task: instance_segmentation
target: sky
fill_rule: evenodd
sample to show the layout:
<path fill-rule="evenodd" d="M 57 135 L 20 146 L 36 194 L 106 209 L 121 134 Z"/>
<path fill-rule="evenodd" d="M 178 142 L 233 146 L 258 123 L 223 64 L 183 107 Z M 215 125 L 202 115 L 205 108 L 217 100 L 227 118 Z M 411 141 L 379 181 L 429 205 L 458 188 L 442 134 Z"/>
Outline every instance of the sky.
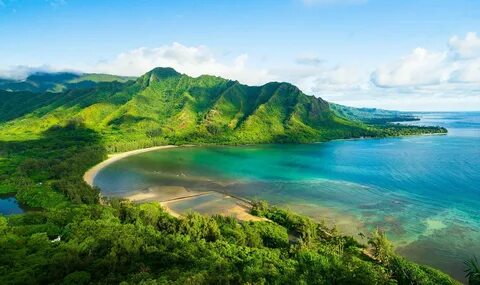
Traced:
<path fill-rule="evenodd" d="M 372 107 L 411 111 L 480 111 L 480 0 L 248 0 L 202 1 L 120 0 L 0 0 L 0 77 L 22 79 L 34 71 L 70 71 L 108 73 L 121 75 L 138 76 L 157 66 L 172 67 L 191 76 L 206 74 L 216 75 L 253 85 L 260 85 L 270 81 L 284 81 L 293 83 L 307 94 L 323 98 L 329 101 L 359 107 Z"/>

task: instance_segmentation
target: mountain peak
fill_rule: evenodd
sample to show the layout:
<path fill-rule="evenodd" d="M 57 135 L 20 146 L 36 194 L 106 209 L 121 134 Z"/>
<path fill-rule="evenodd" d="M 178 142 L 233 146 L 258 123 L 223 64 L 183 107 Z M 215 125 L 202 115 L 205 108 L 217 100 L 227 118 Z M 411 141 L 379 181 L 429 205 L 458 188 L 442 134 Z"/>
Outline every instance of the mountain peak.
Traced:
<path fill-rule="evenodd" d="M 180 77 L 182 74 L 178 72 L 174 69 L 169 67 L 157 67 L 153 69 L 146 73 L 137 80 L 143 84 L 141 85 L 147 86 L 153 81 L 158 81 L 170 78 Z"/>
<path fill-rule="evenodd" d="M 182 74 L 178 72 L 174 69 L 170 67 L 157 67 L 146 73 L 148 74 L 145 74 L 150 76 L 148 77 L 154 76 L 159 79 L 163 79 L 165 78 L 181 76 Z"/>

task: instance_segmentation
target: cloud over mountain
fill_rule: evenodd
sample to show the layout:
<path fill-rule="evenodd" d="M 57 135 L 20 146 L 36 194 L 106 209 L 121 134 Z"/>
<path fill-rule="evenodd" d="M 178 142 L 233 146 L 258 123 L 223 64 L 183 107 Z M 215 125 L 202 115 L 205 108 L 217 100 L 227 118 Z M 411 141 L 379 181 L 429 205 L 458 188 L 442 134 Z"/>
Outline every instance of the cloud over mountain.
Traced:
<path fill-rule="evenodd" d="M 256 58 L 250 59 L 246 53 L 231 56 L 215 52 L 205 45 L 189 46 L 177 42 L 152 48 L 142 47 L 121 53 L 111 59 L 84 66 L 43 66 L 39 67 L 17 66 L 0 71 L 0 77 L 23 79 L 29 74 L 39 71 L 56 71 L 81 70 L 86 72 L 105 73 L 130 76 L 138 76 L 156 67 L 172 67 L 180 72 L 193 76 L 208 74 L 235 80 L 251 85 L 261 85 L 271 81 L 284 81 L 293 83 L 306 93 L 324 97 L 335 102 L 357 106 L 371 106 L 412 110 L 416 105 L 409 104 L 405 98 L 409 98 L 413 102 L 434 102 L 438 107 L 429 109 L 441 110 L 464 109 L 474 110 L 480 108 L 480 38 L 474 32 L 461 36 L 454 36 L 450 38 L 444 50 L 436 51 L 418 47 L 405 56 L 379 66 L 360 66 L 352 64 L 335 64 L 315 53 L 302 54 L 295 58 L 273 63 Z"/>
<path fill-rule="evenodd" d="M 271 78 L 266 70 L 258 69 L 249 69 L 247 66 L 248 54 L 243 54 L 239 55 L 229 61 L 224 60 L 220 60 L 205 46 L 187 46 L 175 42 L 175 43 L 154 48 L 143 47 L 122 53 L 112 60 L 100 62 L 94 69 L 98 72 L 110 73 L 119 75 L 138 76 L 156 67 L 171 67 L 179 71 L 192 76 L 198 76 L 204 74 L 209 74 L 237 80 L 249 84 L 260 84 L 269 81 Z"/>
<path fill-rule="evenodd" d="M 56 67 L 48 65 L 37 66 L 19 65 L 11 66 L 4 69 L 0 69 L 0 78 L 12 79 L 17 80 L 22 80 L 28 77 L 29 75 L 40 72 L 50 73 L 59 72 L 64 72 L 81 73 L 80 71 L 68 68 L 64 68 Z"/>

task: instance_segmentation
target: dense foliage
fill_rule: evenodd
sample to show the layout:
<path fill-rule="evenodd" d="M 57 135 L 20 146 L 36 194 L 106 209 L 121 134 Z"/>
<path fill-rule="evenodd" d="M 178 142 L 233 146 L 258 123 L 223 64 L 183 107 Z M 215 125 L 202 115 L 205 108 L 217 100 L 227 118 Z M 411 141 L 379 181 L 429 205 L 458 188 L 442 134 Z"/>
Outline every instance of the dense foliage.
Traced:
<path fill-rule="evenodd" d="M 99 191 L 90 187 L 83 181 L 82 176 L 89 166 L 106 158 L 105 149 L 98 144 L 99 138 L 96 133 L 75 122 L 70 122 L 64 127 L 57 127 L 47 130 L 41 138 L 35 140 L 13 141 L 0 141 L 0 193 L 15 193 L 18 200 L 25 205 L 34 208 L 48 208 L 65 206 L 66 198 L 76 203 L 85 203 L 90 204 L 97 203 Z"/>
<path fill-rule="evenodd" d="M 330 103 L 330 107 L 335 114 L 341 117 L 351 120 L 358 121 L 371 124 L 382 124 L 392 122 L 411 121 L 415 121 L 420 119 L 409 113 L 397 111 L 393 111 L 374 108 L 355 108 L 332 103 Z"/>
<path fill-rule="evenodd" d="M 100 83 L 91 88 L 74 89 L 58 93 L 0 92 L 0 138 L 6 138 L 38 135 L 55 125 L 61 125 L 70 120 L 75 120 L 98 133 L 109 152 L 115 152 L 162 144 L 207 143 L 239 144 L 252 143 L 297 142 L 315 142 L 342 138 L 365 137 L 376 137 L 412 134 L 446 132 L 441 128 L 423 128 L 392 125 L 385 126 L 369 125 L 338 116 L 330 109 L 330 105 L 324 100 L 303 94 L 300 90 L 291 84 L 275 82 L 256 87 L 247 86 L 236 82 L 212 76 L 189 77 L 168 68 L 157 68 L 134 81 L 124 83 L 116 82 Z"/>
<path fill-rule="evenodd" d="M 465 261 L 465 266 L 466 264 L 467 268 L 465 271 L 470 285 L 480 285 L 480 265 L 476 257 L 474 256 L 471 260 Z"/>
<path fill-rule="evenodd" d="M 181 219 L 170 216 L 156 203 L 134 205 L 126 201 L 113 200 L 101 205 L 76 205 L 5 218 L 0 217 L 0 222 L 2 257 L 0 261 L 0 284 L 119 284 L 215 284 L 449 284 L 456 284 L 447 275 L 427 267 L 417 265 L 395 255 L 388 255 L 385 260 L 378 260 L 364 253 L 365 247 L 352 238 L 331 233 L 321 225 L 287 211 L 268 207 L 262 210 L 267 216 L 278 217 L 280 222 L 239 222 L 232 218 L 215 216 L 208 217 L 193 213 Z M 384 244 L 372 242 L 372 246 L 379 252 Z"/>
<path fill-rule="evenodd" d="M 83 173 L 90 167 L 104 159 L 108 152 L 165 143 L 202 142 L 238 143 L 257 142 L 310 141 L 345 137 L 398 135 L 443 131 L 438 128 L 418 128 L 390 125 L 374 127 L 335 116 L 325 101 L 307 96 L 291 85 L 284 83 L 273 83 L 258 87 L 250 87 L 215 77 L 205 76 L 193 79 L 169 69 L 156 69 L 134 82 L 97 84 L 92 88 L 71 90 L 60 93 L 0 92 L 0 193 L 14 193 L 19 201 L 30 208 L 24 215 L 0 216 L 0 284 L 292 284 L 455 284 L 452 279 L 439 271 L 412 263 L 394 254 L 383 232 L 375 232 L 366 244 L 362 244 L 306 217 L 260 202 L 253 204 L 252 214 L 267 218 L 266 222 L 240 222 L 228 217 L 207 217 L 192 213 L 180 219 L 170 216 L 156 203 L 136 205 L 127 201 L 100 199 L 98 189 L 92 189 L 82 179 Z"/>

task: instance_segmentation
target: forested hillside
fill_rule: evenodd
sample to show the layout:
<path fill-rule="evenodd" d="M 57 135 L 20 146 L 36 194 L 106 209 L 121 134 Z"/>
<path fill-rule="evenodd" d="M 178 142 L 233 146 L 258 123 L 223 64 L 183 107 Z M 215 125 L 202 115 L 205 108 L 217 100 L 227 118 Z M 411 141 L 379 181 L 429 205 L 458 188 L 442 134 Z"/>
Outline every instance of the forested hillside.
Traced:
<path fill-rule="evenodd" d="M 56 93 L 11 92 L 5 91 L 0 92 L 0 136 L 9 137 L 35 136 L 56 125 L 64 125 L 70 121 L 77 121 L 100 134 L 109 151 L 119 151 L 152 145 L 172 143 L 220 143 L 231 144 L 287 142 L 310 142 L 341 138 L 384 136 L 446 131 L 439 128 L 420 128 L 412 127 L 368 125 L 362 122 L 341 117 L 331 110 L 329 104 L 320 98 L 306 95 L 292 84 L 275 82 L 253 87 L 244 85 L 238 82 L 212 76 L 202 76 L 194 78 L 181 74 L 170 68 L 157 68 L 147 73 L 135 81 L 98 83 L 88 88 L 78 88 Z"/>
<path fill-rule="evenodd" d="M 348 236 L 344 236 L 333 228 L 288 211 L 259 202 L 254 204 L 251 213 L 271 220 L 267 222 L 240 222 L 235 219 L 217 216 L 209 217 L 193 214 L 180 219 L 170 216 L 158 203 L 136 204 L 116 199 L 100 198 L 98 189 L 91 189 L 81 178 L 88 168 L 106 157 L 106 151 L 96 133 L 77 123 L 70 123 L 64 127 L 54 127 L 43 133 L 39 139 L 0 142 L 0 193 L 15 193 L 18 200 L 29 207 L 24 215 L 0 216 L 0 284 L 433 284 L 457 284 L 454 280 L 437 270 L 413 263 L 395 254 L 383 232 L 366 233 L 367 241 L 363 244 Z"/>
<path fill-rule="evenodd" d="M 392 122 L 415 121 L 420 119 L 409 113 L 404 112 L 387 110 L 374 108 L 355 108 L 337 104 L 329 103 L 330 107 L 335 114 L 346 119 L 372 124 L 382 124 Z"/>
<path fill-rule="evenodd" d="M 130 202 L 99 196 L 100 189 L 93 189 L 82 180 L 83 173 L 107 157 L 108 153 L 147 146 L 172 143 L 224 143 L 233 144 L 275 142 L 309 142 L 340 138 L 446 132 L 441 128 L 402 127 L 391 125 L 371 125 L 338 117 L 324 100 L 304 94 L 289 83 L 271 83 L 254 88 L 210 75 L 192 78 L 170 69 L 154 69 L 135 81 L 98 83 L 91 87 L 71 89 L 61 92 L 0 91 L 0 194 L 13 195 L 27 209 L 23 215 L 0 216 L 0 284 L 456 284 L 450 277 L 434 269 L 413 263 L 395 254 L 383 232 L 368 233 L 362 243 L 331 228 L 289 211 L 258 202 L 253 204 L 252 214 L 267 218 L 268 222 L 241 222 L 225 217 L 208 217 L 192 214 L 182 218 L 172 217 L 155 203 L 137 205 Z"/>

